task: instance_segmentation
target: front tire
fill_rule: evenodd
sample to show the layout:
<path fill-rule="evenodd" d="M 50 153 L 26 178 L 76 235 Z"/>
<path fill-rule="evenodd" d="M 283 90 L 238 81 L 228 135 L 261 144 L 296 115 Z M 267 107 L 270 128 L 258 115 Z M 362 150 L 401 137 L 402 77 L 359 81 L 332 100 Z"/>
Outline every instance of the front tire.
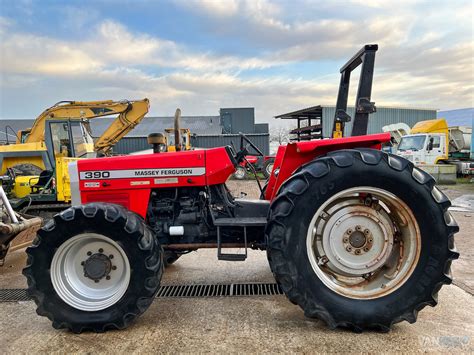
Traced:
<path fill-rule="evenodd" d="M 265 178 L 267 179 L 270 177 L 273 170 L 274 163 L 274 159 L 267 159 L 263 164 L 263 171 L 262 171 Z"/>
<path fill-rule="evenodd" d="M 37 303 L 37 313 L 50 319 L 55 329 L 65 328 L 77 333 L 87 330 L 101 332 L 111 329 L 124 329 L 150 306 L 158 290 L 163 270 L 162 249 L 150 230 L 139 216 L 119 205 L 103 203 L 92 203 L 70 208 L 57 215 L 40 230 L 32 246 L 27 249 L 28 261 L 23 273 L 27 277 L 29 294 Z"/>
<path fill-rule="evenodd" d="M 415 323 L 418 311 L 427 305 L 436 306 L 437 294 L 442 285 L 451 283 L 450 269 L 451 261 L 459 256 L 454 247 L 453 235 L 459 229 L 448 211 L 451 202 L 434 185 L 434 179 L 403 158 L 370 149 L 336 151 L 303 166 L 283 184 L 277 197 L 272 203 L 266 231 L 268 260 L 276 279 L 290 300 L 300 306 L 308 317 L 322 319 L 331 327 L 348 327 L 356 331 L 367 329 L 389 330 L 392 324 L 405 320 Z"/>
<path fill-rule="evenodd" d="M 245 168 L 242 166 L 237 166 L 235 171 L 233 175 L 235 179 L 240 180 L 244 180 L 246 176 L 247 173 Z"/>

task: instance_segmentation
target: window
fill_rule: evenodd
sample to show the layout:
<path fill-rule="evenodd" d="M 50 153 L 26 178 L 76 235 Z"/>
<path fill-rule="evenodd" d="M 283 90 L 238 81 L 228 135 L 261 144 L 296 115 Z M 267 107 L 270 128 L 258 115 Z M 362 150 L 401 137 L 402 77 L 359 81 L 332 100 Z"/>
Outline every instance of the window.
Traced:
<path fill-rule="evenodd" d="M 440 137 L 438 136 L 434 136 L 432 137 L 433 141 L 433 148 L 440 148 Z"/>
<path fill-rule="evenodd" d="M 69 135 L 68 123 L 52 122 L 50 124 L 52 141 L 54 150 L 54 154 L 57 155 L 63 154 L 65 156 L 70 157 L 72 156 L 72 152 Z"/>
<path fill-rule="evenodd" d="M 88 133 L 84 129 L 83 124 L 71 124 L 71 128 L 73 143 L 74 145 L 75 157 L 84 157 L 88 155 L 87 145 L 93 143 L 92 139 Z"/>
<path fill-rule="evenodd" d="M 402 139 L 398 148 L 398 150 L 402 151 L 411 150 L 415 151 L 423 149 L 425 143 L 426 137 L 425 135 L 422 135 L 418 136 L 404 136 Z"/>

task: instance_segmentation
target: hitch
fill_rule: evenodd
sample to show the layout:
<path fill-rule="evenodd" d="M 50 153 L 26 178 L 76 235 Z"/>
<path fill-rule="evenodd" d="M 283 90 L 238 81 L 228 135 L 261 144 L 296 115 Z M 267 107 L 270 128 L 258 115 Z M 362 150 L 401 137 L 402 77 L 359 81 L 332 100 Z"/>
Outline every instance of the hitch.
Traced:
<path fill-rule="evenodd" d="M 26 230 L 39 227 L 42 223 L 42 218 L 36 217 L 30 219 L 26 219 L 13 211 L 13 210 L 1 185 L 0 188 L 0 218 L 3 215 L 2 209 L 5 208 L 7 220 L 0 219 L 0 266 L 3 266 L 6 255 L 10 248 L 11 243 L 18 235 L 20 233 Z M 20 246 L 16 246 L 15 249 L 25 246 L 24 244 Z"/>

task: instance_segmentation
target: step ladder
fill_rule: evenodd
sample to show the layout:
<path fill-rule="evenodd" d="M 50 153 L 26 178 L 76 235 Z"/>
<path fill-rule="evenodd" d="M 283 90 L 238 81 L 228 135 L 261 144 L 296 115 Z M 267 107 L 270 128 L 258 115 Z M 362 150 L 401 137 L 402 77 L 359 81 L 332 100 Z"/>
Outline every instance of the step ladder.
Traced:
<path fill-rule="evenodd" d="M 261 226 L 265 226 L 268 220 L 264 217 L 236 217 L 234 218 L 222 218 L 214 219 L 214 224 L 217 228 L 217 238 L 218 260 L 233 261 L 245 261 L 247 257 L 247 227 Z M 242 227 L 244 232 L 244 237 L 245 253 L 222 253 L 222 249 L 221 230 L 222 227 Z"/>

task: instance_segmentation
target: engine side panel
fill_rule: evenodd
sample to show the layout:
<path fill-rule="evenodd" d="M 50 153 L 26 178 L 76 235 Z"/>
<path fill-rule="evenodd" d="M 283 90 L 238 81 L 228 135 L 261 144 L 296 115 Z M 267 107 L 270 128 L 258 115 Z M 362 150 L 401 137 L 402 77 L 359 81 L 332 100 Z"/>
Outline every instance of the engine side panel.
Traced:
<path fill-rule="evenodd" d="M 272 177 L 270 176 L 265 194 L 265 199 L 271 201 L 276 196 L 281 185 L 302 165 L 316 158 L 332 151 L 344 149 L 363 148 L 381 149 L 381 144 L 390 141 L 390 133 L 377 134 L 333 139 L 328 139 L 309 141 L 305 142 L 291 143 L 285 146 L 280 146 L 277 153 L 274 165 Z M 275 177 L 275 171 L 278 171 L 278 175 Z"/>
<path fill-rule="evenodd" d="M 171 153 L 165 153 L 115 157 L 95 159 L 83 159 L 78 162 L 78 169 L 79 187 L 81 194 L 81 203 L 98 202 L 118 203 L 139 214 L 144 217 L 146 216 L 151 191 L 155 189 L 181 187 L 190 187 L 203 186 L 224 183 L 235 169 L 226 150 L 226 147 L 204 150 L 199 150 Z"/>

